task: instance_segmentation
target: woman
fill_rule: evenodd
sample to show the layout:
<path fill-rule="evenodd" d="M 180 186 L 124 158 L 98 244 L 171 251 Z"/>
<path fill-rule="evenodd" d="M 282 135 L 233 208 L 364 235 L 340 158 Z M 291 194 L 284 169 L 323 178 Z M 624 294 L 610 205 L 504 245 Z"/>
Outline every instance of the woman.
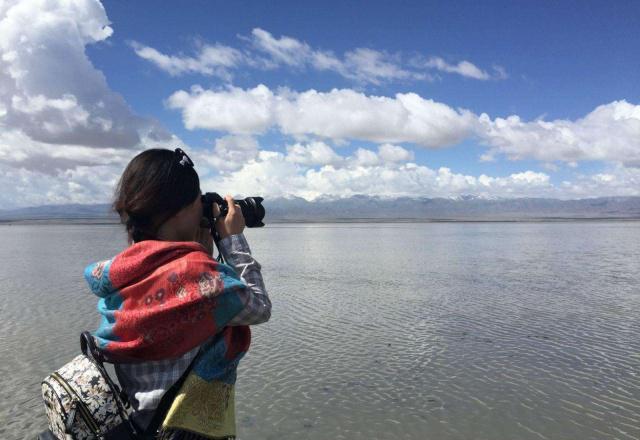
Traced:
<path fill-rule="evenodd" d="M 270 318 L 271 305 L 260 272 L 261 266 L 253 258 L 243 233 L 244 218 L 231 196 L 226 196 L 228 211 L 227 216 L 216 219 L 215 227 L 220 237 L 219 250 L 229 265 L 216 262 L 212 257 L 213 243 L 209 229 L 201 227 L 203 217 L 199 179 L 190 159 L 182 150 L 151 149 L 138 154 L 127 166 L 117 187 L 113 206 L 126 226 L 130 246 L 112 259 L 92 264 L 84 272 L 94 294 L 99 295 L 98 310 L 102 316 L 101 326 L 94 335 L 106 359 L 114 363 L 120 381 L 134 408 L 134 421 L 143 430 L 158 424 L 158 439 L 235 438 L 234 387 L 238 362 L 248 349 L 250 341 L 249 325 L 265 322 Z M 187 377 L 164 415 L 153 417 L 163 396 L 187 371 Z M 214 205 L 214 219 L 219 213 L 219 207 Z"/>

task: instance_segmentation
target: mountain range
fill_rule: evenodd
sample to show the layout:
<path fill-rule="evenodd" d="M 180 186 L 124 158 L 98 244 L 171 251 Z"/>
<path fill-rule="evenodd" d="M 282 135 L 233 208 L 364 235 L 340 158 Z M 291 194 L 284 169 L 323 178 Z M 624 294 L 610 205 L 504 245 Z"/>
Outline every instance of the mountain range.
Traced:
<path fill-rule="evenodd" d="M 481 221 L 578 219 L 627 218 L 640 219 L 640 197 L 609 197 L 569 200 L 537 198 L 488 199 L 474 196 L 463 196 L 455 198 L 387 198 L 359 195 L 340 199 L 321 198 L 311 202 L 301 198 L 282 198 L 266 199 L 263 203 L 266 209 L 265 222 L 356 221 L 376 220 L 381 221 Z M 111 212 L 109 204 L 68 204 L 66 205 L 49 205 L 8 210 L 0 210 L 0 221 L 51 220 L 62 220 L 79 221 L 83 220 L 117 222 L 117 215 Z"/>

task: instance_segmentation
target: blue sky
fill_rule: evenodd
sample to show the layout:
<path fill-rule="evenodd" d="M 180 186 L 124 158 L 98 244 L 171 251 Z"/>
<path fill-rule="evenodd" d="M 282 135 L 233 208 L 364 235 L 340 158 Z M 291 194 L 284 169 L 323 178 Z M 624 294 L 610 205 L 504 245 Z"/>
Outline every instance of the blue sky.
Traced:
<path fill-rule="evenodd" d="M 0 36 L 5 74 L 0 74 L 0 169 L 7 183 L 15 186 L 14 195 L 0 197 L 0 208 L 45 203 L 105 201 L 127 161 L 143 148 L 183 145 L 194 157 L 206 189 L 241 195 L 341 197 L 362 193 L 390 196 L 407 195 L 451 197 L 470 193 L 490 197 L 544 197 L 577 198 L 610 195 L 640 195 L 640 4 L 636 2 L 315 2 L 134 2 L 81 0 L 56 4 L 27 0 L 0 7 Z"/>

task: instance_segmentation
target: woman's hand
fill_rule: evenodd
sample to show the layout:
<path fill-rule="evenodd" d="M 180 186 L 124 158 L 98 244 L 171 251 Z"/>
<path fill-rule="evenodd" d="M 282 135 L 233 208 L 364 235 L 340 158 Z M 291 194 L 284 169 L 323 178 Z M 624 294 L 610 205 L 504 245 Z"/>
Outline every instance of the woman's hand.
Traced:
<path fill-rule="evenodd" d="M 217 218 L 215 226 L 216 230 L 222 239 L 231 235 L 242 233 L 245 227 L 245 221 L 241 209 L 236 205 L 232 196 L 226 194 L 225 199 L 228 206 L 228 212 L 225 217 L 218 218 L 220 214 L 220 210 L 217 203 L 213 203 L 213 212 L 214 218 Z"/>

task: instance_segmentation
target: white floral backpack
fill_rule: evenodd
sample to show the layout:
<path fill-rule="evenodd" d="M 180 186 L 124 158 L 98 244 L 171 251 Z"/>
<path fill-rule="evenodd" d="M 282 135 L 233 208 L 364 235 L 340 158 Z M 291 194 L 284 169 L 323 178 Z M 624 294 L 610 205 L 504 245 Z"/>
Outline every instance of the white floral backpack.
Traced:
<path fill-rule="evenodd" d="M 39 438 L 54 438 L 64 440 L 98 440 L 135 438 L 136 433 L 135 427 L 130 421 L 127 409 L 129 405 L 125 395 L 109 376 L 103 364 L 103 360 L 95 345 L 94 339 L 88 331 L 81 334 L 81 344 L 82 354 L 45 378 L 42 383 L 42 392 L 49 424 L 49 432 Z"/>

